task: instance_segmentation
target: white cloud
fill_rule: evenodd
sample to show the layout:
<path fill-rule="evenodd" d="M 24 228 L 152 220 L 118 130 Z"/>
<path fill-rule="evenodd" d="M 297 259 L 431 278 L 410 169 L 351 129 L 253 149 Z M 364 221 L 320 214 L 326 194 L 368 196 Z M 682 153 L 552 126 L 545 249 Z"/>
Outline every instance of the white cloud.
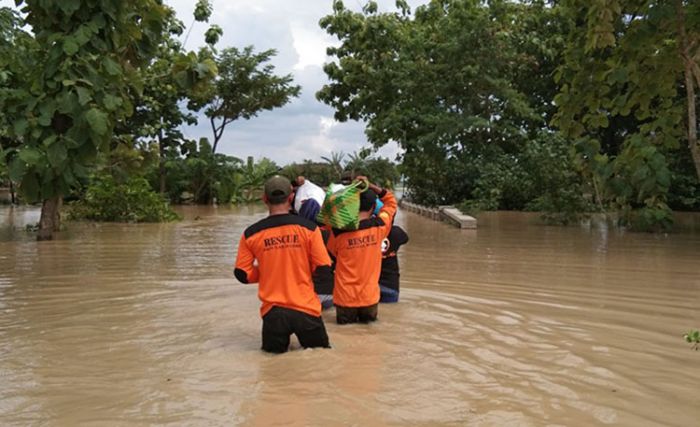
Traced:
<path fill-rule="evenodd" d="M 324 32 L 319 27 L 313 28 L 298 21 L 291 23 L 290 27 L 293 39 L 293 45 L 299 58 L 297 63 L 293 66 L 295 70 L 299 70 L 309 66 L 322 67 L 327 60 L 326 49 L 329 45 L 333 44 L 333 40 Z"/>
<path fill-rule="evenodd" d="M 332 129 L 332 128 L 338 124 L 339 123 L 332 118 L 328 117 L 321 116 L 323 117 L 320 117 L 320 123 L 319 123 L 321 131 L 321 134 L 328 135 L 328 134 Z"/>
<path fill-rule="evenodd" d="M 195 50 L 204 44 L 203 34 L 210 24 L 217 24 L 225 31 L 217 47 L 255 45 L 256 50 L 275 48 L 278 53 L 271 61 L 279 74 L 293 73 L 296 84 L 303 86 L 301 96 L 282 108 L 262 113 L 256 118 L 234 122 L 228 126 L 219 145 L 219 152 L 243 158 L 250 155 L 257 158 L 265 156 L 281 164 L 310 158 L 317 160 L 333 151 L 354 152 L 368 145 L 364 132 L 364 124 L 355 122 L 339 123 L 333 119 L 333 109 L 317 101 L 314 94 L 328 81 L 321 67 L 327 62 L 326 47 L 338 43 L 318 26 L 319 19 L 332 12 L 332 0 L 213 0 L 213 16 L 208 24 L 194 23 L 186 48 Z M 191 24 L 195 2 L 191 0 L 168 0 L 168 4 L 175 8 L 179 18 L 187 25 Z M 202 116 L 199 125 L 185 128 L 183 133 L 190 138 L 211 137 L 209 121 Z M 398 149 L 395 144 L 391 144 L 378 151 L 381 155 L 394 159 Z M 393 10 L 394 0 L 380 0 L 380 10 Z M 358 11 L 365 0 L 344 2 L 348 8 Z M 413 7 L 428 0 L 413 0 L 409 2 Z"/>

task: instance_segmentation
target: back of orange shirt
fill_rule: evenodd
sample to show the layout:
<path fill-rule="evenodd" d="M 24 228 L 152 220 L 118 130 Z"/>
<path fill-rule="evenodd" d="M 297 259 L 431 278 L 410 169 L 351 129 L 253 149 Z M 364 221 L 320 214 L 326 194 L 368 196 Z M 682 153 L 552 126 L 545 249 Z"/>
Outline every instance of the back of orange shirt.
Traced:
<path fill-rule="evenodd" d="M 378 282 L 381 270 L 382 255 L 381 246 L 382 241 L 389 233 L 398 206 L 392 193 L 385 190 L 381 198 L 384 205 L 377 216 L 360 222 L 359 229 L 351 231 L 333 230 L 328 242 L 328 250 L 336 257 L 335 282 L 333 296 L 334 304 L 346 307 L 364 307 L 378 303 L 380 294 Z"/>
<path fill-rule="evenodd" d="M 241 236 L 235 268 L 235 275 L 242 283 L 252 283 L 259 282 L 258 296 L 262 302 L 261 316 L 265 315 L 274 305 L 296 310 L 315 316 L 321 316 L 321 305 L 313 287 L 312 274 L 315 269 L 322 266 L 330 267 L 331 263 L 319 229 L 316 224 L 296 215 L 286 214 L 270 216 L 248 227 Z"/>

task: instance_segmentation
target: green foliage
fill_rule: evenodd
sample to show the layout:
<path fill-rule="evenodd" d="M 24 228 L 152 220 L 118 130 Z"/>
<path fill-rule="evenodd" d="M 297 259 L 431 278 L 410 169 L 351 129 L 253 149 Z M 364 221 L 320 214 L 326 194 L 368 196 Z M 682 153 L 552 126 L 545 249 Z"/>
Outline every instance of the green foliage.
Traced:
<path fill-rule="evenodd" d="M 466 213 L 475 213 L 480 211 L 503 209 L 540 211 L 546 223 L 567 224 L 577 221 L 582 213 L 590 210 L 588 203 L 582 195 L 581 181 L 579 175 L 574 171 L 566 142 L 553 133 L 540 133 L 536 139 L 525 142 L 523 150 L 517 153 L 517 157 L 510 155 L 498 155 L 490 158 L 483 162 L 471 162 L 475 171 L 474 186 L 470 193 L 474 198 L 462 202 L 457 206 Z"/>
<path fill-rule="evenodd" d="M 132 112 L 130 91 L 138 90 L 138 69 L 154 52 L 161 39 L 162 27 L 167 8 L 155 0 L 140 0 L 128 2 L 107 1 L 98 3 L 29 0 L 18 2 L 34 35 L 33 39 L 22 42 L 22 58 L 11 56 L 12 87 L 5 87 L 0 94 L 0 108 L 12 126 L 8 128 L 10 176 L 20 184 L 20 191 L 28 201 L 44 200 L 68 193 L 81 177 L 85 177 L 98 152 L 107 148 L 114 124 Z M 16 36 L 23 40 L 32 37 L 15 30 Z"/>
<path fill-rule="evenodd" d="M 202 204 L 211 204 L 215 199 L 223 203 L 230 201 L 235 197 L 238 185 L 236 177 L 240 167 L 241 160 L 234 157 L 212 153 L 211 145 L 205 137 L 198 142 L 192 141 L 186 141 L 181 147 L 184 153 L 184 157 L 175 152 L 169 152 L 166 156 L 164 164 L 166 172 L 166 193 L 171 201 L 175 203 L 192 202 Z M 150 180 L 157 189 L 158 175 L 158 170 L 154 168 L 149 173 Z"/>
<path fill-rule="evenodd" d="M 229 203 L 247 203 L 260 201 L 264 184 L 269 177 L 277 173 L 279 169 L 277 165 L 266 157 L 255 161 L 250 156 L 246 163 L 235 157 L 212 152 L 212 148 L 207 139 L 203 138 L 197 143 L 191 140 L 182 146 L 187 150 L 185 157 L 173 155 L 168 157 L 165 163 L 167 171 L 167 197 L 174 203 L 187 203 L 210 204 L 215 201 L 220 204 Z M 154 187 L 157 182 L 157 168 L 152 168 L 147 175 Z"/>
<path fill-rule="evenodd" d="M 562 20 L 553 9 L 540 2 L 515 3 L 448 0 L 419 7 L 413 17 L 403 3 L 395 13 L 380 13 L 370 1 L 361 13 L 352 12 L 340 1 L 334 1 L 334 13 L 321 19 L 321 27 L 339 39 L 342 44 L 327 51 L 337 59 L 323 67 L 331 82 L 317 93 L 317 98 L 335 108 L 335 118 L 340 121 L 363 120 L 367 121 L 366 135 L 375 148 L 395 140 L 404 151 L 402 169 L 406 177 L 409 196 L 419 203 L 434 205 L 477 199 L 488 208 L 522 206 L 531 199 L 529 186 L 522 187 L 523 194 L 517 194 L 521 175 L 525 172 L 519 163 L 525 142 L 546 126 L 545 119 L 554 111 L 549 100 L 557 88 L 551 78 L 563 41 L 558 33 Z"/>
<path fill-rule="evenodd" d="M 327 185 L 333 182 L 339 182 L 344 169 L 343 165 L 343 161 L 345 157 L 345 153 L 341 152 L 334 152 L 332 150 L 329 157 L 323 156 L 320 158 L 327 163 L 330 169 L 325 175 L 321 177 L 316 177 L 321 179 L 317 181 L 311 181 L 314 182 L 320 182 L 325 183 L 322 185 Z M 313 174 L 313 172 L 309 171 L 310 174 Z M 311 179 L 311 175 L 307 176 Z M 300 174 L 306 176 L 306 175 Z"/>
<path fill-rule="evenodd" d="M 239 187 L 239 192 L 236 196 L 235 202 L 241 202 L 248 203 L 261 200 L 264 184 L 267 179 L 278 173 L 279 169 L 277 165 L 266 157 L 254 162 L 252 157 L 248 157 L 245 167 L 241 169 L 238 179 Z"/>
<path fill-rule="evenodd" d="M 213 11 L 213 8 L 209 0 L 198 0 L 195 6 L 194 15 L 195 20 L 201 22 L 208 22 L 209 19 Z"/>
<path fill-rule="evenodd" d="M 23 19 L 3 8 L 0 18 L 0 29 L 6 36 L 0 46 L 0 61 L 7 62 L 0 77 L 0 134 L 4 157 L 8 160 L 11 179 L 19 183 L 20 192 L 28 202 L 52 200 L 42 205 L 42 216 L 54 218 L 42 222 L 41 238 L 50 237 L 50 230 L 59 226 L 49 224 L 60 217 L 49 208 L 58 205 L 58 200 L 87 181 L 92 167 L 106 168 L 119 180 L 132 173 L 134 164 L 143 162 L 137 148 L 140 138 L 157 137 L 164 149 L 178 139 L 177 126 L 195 118 L 180 110 L 178 103 L 185 97 L 204 89 L 217 70 L 212 58 L 184 52 L 174 36 L 182 33 L 183 25 L 175 18 L 174 11 L 157 0 L 139 0 L 127 2 L 108 0 L 96 2 L 28 0 L 15 2 L 22 7 Z M 30 25 L 33 33 L 23 32 L 23 25 Z"/>
<path fill-rule="evenodd" d="M 171 10 L 166 22 L 167 31 L 159 48 L 149 67 L 144 69 L 141 74 L 144 84 L 143 92 L 136 95 L 134 100 L 135 110 L 134 114 L 121 124 L 116 131 L 120 134 L 135 140 L 136 144 L 147 147 L 156 145 L 159 164 L 157 188 L 163 193 L 167 190 L 166 181 L 166 159 L 179 155 L 183 150 L 185 139 L 180 129 L 183 124 L 193 125 L 197 123 L 196 115 L 182 106 L 187 100 L 200 98 L 211 89 L 211 85 L 217 72 L 216 65 L 206 49 L 198 54 L 185 51 L 182 45 L 176 37 L 184 31 L 184 25 L 175 18 L 174 14 Z"/>
<path fill-rule="evenodd" d="M 292 163 L 285 166 L 281 169 L 280 174 L 287 177 L 291 180 L 299 176 L 303 176 L 307 179 L 316 184 L 323 187 L 330 185 L 332 183 L 336 183 L 340 181 L 340 173 L 338 173 L 336 167 L 326 162 L 316 162 L 310 159 L 307 159 L 300 163 Z"/>
<path fill-rule="evenodd" d="M 394 188 L 401 178 L 396 165 L 387 158 L 379 157 L 371 157 L 365 160 L 364 167 L 357 170 L 358 174 L 366 175 L 373 183 L 385 188 Z M 346 166 L 346 168 L 351 169 L 351 168 Z"/>
<path fill-rule="evenodd" d="M 561 7 L 570 22 L 569 38 L 563 63 L 555 76 L 562 87 L 554 99 L 558 109 L 554 122 L 574 143 L 577 166 L 596 196 L 596 200 L 601 209 L 611 207 L 620 211 L 624 222 L 640 229 L 667 229 L 672 223 L 671 211 L 667 203 L 672 181 L 687 181 L 677 170 L 671 171 L 670 166 L 685 148 L 681 141 L 689 137 L 682 126 L 686 107 L 683 95 L 684 65 L 689 59 L 680 48 L 685 42 L 681 26 L 686 25 L 691 38 L 700 35 L 700 22 L 697 18 L 697 4 L 674 1 L 645 1 L 642 8 L 639 1 L 588 2 L 581 0 L 563 1 Z M 689 19 L 683 23 L 679 11 L 685 10 Z M 686 194 L 696 192 L 691 188 L 685 188 Z M 692 151 L 695 142 L 689 142 Z"/>
<path fill-rule="evenodd" d="M 700 172 L 700 147 L 697 160 L 689 161 L 682 140 L 687 137 L 692 151 L 695 145 L 682 123 L 693 118 L 682 91 L 700 84 L 700 15 L 697 2 L 623 1 L 518 1 L 478 2 L 463 0 L 445 0 L 418 7 L 413 16 L 405 3 L 397 4 L 397 12 L 380 13 L 375 2 L 368 2 L 360 13 L 351 11 L 340 1 L 333 1 L 333 13 L 320 20 L 321 27 L 341 42 L 327 51 L 335 59 L 323 68 L 331 81 L 318 92 L 316 97 L 334 108 L 337 121 L 366 120 L 366 135 L 375 148 L 395 140 L 404 151 L 402 169 L 406 179 L 408 197 L 427 205 L 462 203 L 464 210 L 501 209 L 543 210 L 547 222 L 575 222 L 582 211 L 620 211 L 623 222 L 636 229 L 662 230 L 670 227 L 671 207 L 697 206 L 700 181 L 693 179 L 693 163 Z M 562 130 L 560 137 L 550 123 Z"/>
<path fill-rule="evenodd" d="M 217 25 L 213 25 L 205 32 L 205 42 L 210 45 L 215 45 L 223 34 L 223 30 Z"/>
<path fill-rule="evenodd" d="M 324 187 L 334 183 L 339 183 L 343 171 L 349 171 L 357 175 L 365 175 L 373 182 L 385 188 L 392 188 L 401 179 L 396 165 L 386 158 L 370 156 L 370 150 L 362 150 L 358 153 L 353 153 L 348 156 L 348 160 L 344 162 L 345 154 L 331 152 L 330 158 L 322 155 L 321 159 L 325 162 L 315 162 L 308 159 L 301 163 L 292 163 L 281 169 L 279 173 L 292 179 L 302 176 L 318 185 Z"/>
<path fill-rule="evenodd" d="M 214 86 L 204 95 L 196 99 L 191 99 L 190 106 L 196 109 L 205 108 L 205 114 L 210 120 L 213 132 L 214 141 L 212 149 L 216 151 L 219 142 L 227 125 L 239 119 L 249 119 L 256 116 L 259 112 L 280 107 L 286 104 L 300 93 L 300 87 L 292 84 L 292 75 L 278 76 L 274 74 L 274 66 L 268 63 L 277 52 L 273 49 L 254 53 L 252 45 L 240 50 L 233 47 L 224 49 L 215 58 L 216 63 L 219 73 Z M 207 33 L 207 39 L 213 39 L 218 33 L 216 29 L 210 29 L 211 34 Z"/>
<path fill-rule="evenodd" d="M 684 339 L 689 343 L 692 345 L 692 349 L 697 351 L 700 347 L 700 331 L 698 330 L 690 330 L 689 332 L 684 335 Z"/>
<path fill-rule="evenodd" d="M 123 184 L 117 183 L 111 175 L 103 175 L 94 178 L 81 200 L 74 202 L 70 205 L 69 218 L 76 220 L 86 220 L 112 222 L 160 222 L 176 220 L 178 216 L 169 208 L 163 197 L 153 191 L 147 181 L 142 178 L 131 178 Z"/>

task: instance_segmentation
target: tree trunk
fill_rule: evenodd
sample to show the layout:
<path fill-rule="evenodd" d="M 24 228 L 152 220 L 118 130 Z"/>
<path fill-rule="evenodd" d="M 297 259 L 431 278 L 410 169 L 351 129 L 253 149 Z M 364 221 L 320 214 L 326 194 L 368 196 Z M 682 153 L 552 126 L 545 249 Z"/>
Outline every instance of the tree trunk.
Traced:
<path fill-rule="evenodd" d="M 698 180 L 700 180 L 700 146 L 698 145 L 697 132 L 697 117 L 695 105 L 696 105 L 696 98 L 691 68 L 687 63 L 685 69 L 685 82 L 687 95 L 688 111 L 688 145 L 690 149 Z"/>
<path fill-rule="evenodd" d="M 158 135 L 159 153 L 159 190 L 161 194 L 165 194 L 166 190 L 166 179 L 165 156 L 165 148 L 163 142 L 162 133 L 162 129 Z"/>
<path fill-rule="evenodd" d="M 60 210 L 62 203 L 62 197 L 57 196 L 52 198 L 44 200 L 42 206 L 38 232 L 37 237 L 37 241 L 52 240 L 54 231 L 58 231 L 60 228 Z"/>
<path fill-rule="evenodd" d="M 16 195 L 13 182 L 12 180 L 9 180 L 9 187 L 11 199 L 11 204 L 13 205 L 17 204 L 16 199 Z"/>
<path fill-rule="evenodd" d="M 225 127 L 225 120 L 222 124 L 221 127 L 217 129 L 213 116 L 210 120 L 211 125 L 213 130 L 214 137 L 214 141 L 212 147 L 212 153 L 213 155 L 216 151 L 218 144 L 223 132 L 223 128 Z"/>
<path fill-rule="evenodd" d="M 688 144 L 696 171 L 697 178 L 700 180 L 700 146 L 698 146 L 697 131 L 697 117 L 696 106 L 695 83 L 693 77 L 693 55 L 690 54 L 688 37 L 685 26 L 685 19 L 683 7 L 683 2 L 680 0 L 676 0 L 676 7 L 680 52 L 684 65 L 684 70 L 687 99 L 688 121 Z"/>

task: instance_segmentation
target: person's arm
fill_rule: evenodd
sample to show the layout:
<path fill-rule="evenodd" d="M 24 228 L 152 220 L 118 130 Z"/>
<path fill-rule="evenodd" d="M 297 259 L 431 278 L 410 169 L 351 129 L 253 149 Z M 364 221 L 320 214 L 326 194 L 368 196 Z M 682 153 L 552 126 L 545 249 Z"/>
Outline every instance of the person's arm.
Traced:
<path fill-rule="evenodd" d="M 326 243 L 326 247 L 328 252 L 335 258 L 337 258 L 337 240 L 332 230 L 329 231 L 329 236 Z"/>
<path fill-rule="evenodd" d="M 378 216 L 388 223 L 390 228 L 398 208 L 397 202 L 392 192 L 386 189 L 382 189 L 374 185 L 372 185 L 377 188 L 369 187 L 374 191 L 375 191 L 384 205 L 380 210 Z"/>
<path fill-rule="evenodd" d="M 314 284 L 314 291 L 317 293 L 328 293 L 327 291 L 332 288 L 333 279 L 332 264 L 322 237 L 321 231 L 317 228 L 312 234 L 310 241 L 310 260 L 312 275 L 312 280 Z"/>
<path fill-rule="evenodd" d="M 359 176 L 356 178 L 366 181 L 368 186 L 368 191 L 374 191 L 383 203 L 384 204 L 377 215 L 384 223 L 382 230 L 383 237 L 387 237 L 393 224 L 394 217 L 398 208 L 397 202 L 392 192 L 386 189 L 384 189 L 372 183 L 364 176 Z"/>
<path fill-rule="evenodd" d="M 410 240 L 407 234 L 401 227 L 397 226 L 393 226 L 391 230 L 392 235 L 391 235 L 390 239 L 397 249 L 400 246 L 407 243 Z"/>
<path fill-rule="evenodd" d="M 326 249 L 320 229 L 316 228 L 312 233 L 310 241 L 310 253 L 312 272 L 321 267 L 327 267 L 329 270 L 331 265 L 331 260 Z"/>
<path fill-rule="evenodd" d="M 242 235 L 239 244 L 237 257 L 234 272 L 235 277 L 242 283 L 246 284 L 253 283 L 257 283 L 259 279 L 259 272 L 258 268 L 255 264 L 255 257 L 248 246 L 245 235 Z"/>

